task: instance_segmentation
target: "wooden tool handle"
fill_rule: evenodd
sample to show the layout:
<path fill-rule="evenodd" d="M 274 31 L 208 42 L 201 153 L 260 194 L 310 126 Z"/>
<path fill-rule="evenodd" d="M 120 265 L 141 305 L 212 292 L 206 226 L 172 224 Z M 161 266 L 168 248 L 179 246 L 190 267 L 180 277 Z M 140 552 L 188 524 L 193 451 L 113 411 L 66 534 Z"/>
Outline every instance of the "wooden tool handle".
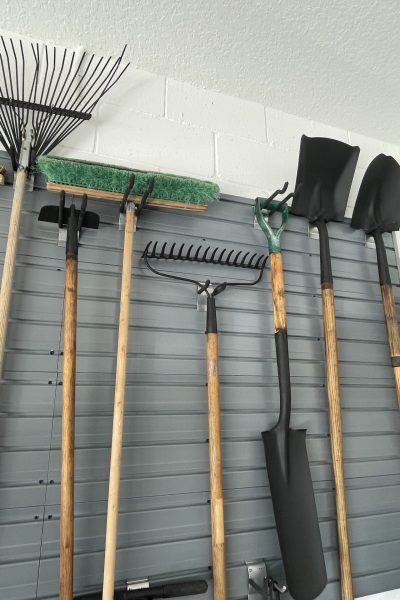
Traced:
<path fill-rule="evenodd" d="M 133 206 L 128 203 L 126 215 L 122 275 L 120 306 L 117 360 L 112 439 L 109 485 L 107 520 L 105 551 L 103 586 L 103 600 L 113 600 L 114 594 L 118 519 L 121 462 L 123 433 L 123 427 L 125 392 L 126 371 L 131 283 L 132 256 L 136 218 Z"/>
<path fill-rule="evenodd" d="M 9 315 L 10 301 L 11 297 L 16 258 L 23 199 L 26 184 L 27 174 L 25 170 L 21 169 L 17 171 L 14 194 L 12 204 L 7 241 L 0 292 L 0 377 L 2 376 Z"/>
<path fill-rule="evenodd" d="M 353 600 L 352 573 L 348 538 L 343 459 L 342 428 L 339 378 L 337 348 L 337 342 L 333 287 L 328 287 L 322 290 L 323 319 L 324 327 L 326 374 L 329 417 L 330 437 L 335 486 L 336 507 L 341 581 L 341 600 Z"/>
<path fill-rule="evenodd" d="M 76 333 L 77 311 L 77 260 L 69 258 L 66 262 L 64 310 L 63 378 L 62 397 L 61 446 L 61 474 L 60 523 L 60 600 L 73 600 L 73 557 L 74 535 L 74 434 L 75 412 L 75 385 L 76 363 Z"/>
<path fill-rule="evenodd" d="M 218 363 L 218 340 L 217 333 L 207 333 L 208 399 L 209 443 L 210 480 L 211 510 L 212 548 L 213 570 L 213 600 L 226 600 L 225 550 L 224 545 L 224 520 L 222 466 L 220 430 L 220 409 Z"/>
<path fill-rule="evenodd" d="M 286 310 L 284 278 L 282 257 L 281 253 L 272 253 L 270 256 L 271 282 L 272 287 L 273 307 L 275 332 L 280 331 L 287 331 Z"/>
<path fill-rule="evenodd" d="M 400 411 L 400 341 L 399 330 L 392 286 L 389 284 L 383 284 L 381 287 L 381 291 L 388 339 L 390 354 L 392 361 L 398 406 Z"/>

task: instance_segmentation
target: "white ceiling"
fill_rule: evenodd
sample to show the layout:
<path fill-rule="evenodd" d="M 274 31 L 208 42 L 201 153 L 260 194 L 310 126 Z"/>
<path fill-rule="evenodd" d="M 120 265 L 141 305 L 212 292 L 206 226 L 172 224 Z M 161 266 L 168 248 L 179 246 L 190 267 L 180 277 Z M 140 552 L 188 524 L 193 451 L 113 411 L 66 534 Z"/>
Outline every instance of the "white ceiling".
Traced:
<path fill-rule="evenodd" d="M 51 42 L 74 47 L 81 45 L 90 50 L 116 54 L 125 42 L 129 45 L 129 57 L 135 66 L 221 92 L 257 101 L 270 106 L 396 143 L 400 141 L 400 0 L 90 0 L 6 0 L 6 7 L 2 7 L 1 28 Z"/>

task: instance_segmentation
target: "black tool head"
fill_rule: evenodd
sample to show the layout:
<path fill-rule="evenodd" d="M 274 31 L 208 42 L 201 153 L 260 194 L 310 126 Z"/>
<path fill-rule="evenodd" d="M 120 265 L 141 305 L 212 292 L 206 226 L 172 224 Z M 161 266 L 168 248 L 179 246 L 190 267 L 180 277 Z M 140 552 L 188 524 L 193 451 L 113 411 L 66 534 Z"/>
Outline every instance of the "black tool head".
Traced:
<path fill-rule="evenodd" d="M 362 229 L 368 233 L 378 230 L 382 232 L 391 232 L 400 228 L 400 166 L 393 157 L 380 154 L 370 163 L 364 175 L 357 198 L 351 222 L 351 226 L 358 229 Z"/>
<path fill-rule="evenodd" d="M 342 221 L 345 211 L 359 153 L 359 148 L 333 139 L 316 137 L 312 138 L 303 135 L 301 140 L 297 178 L 295 187 L 296 191 L 291 208 L 291 213 L 300 216 L 305 217 L 311 222 L 321 219 L 325 221 Z"/>
<path fill-rule="evenodd" d="M 306 447 L 305 430 L 284 430 L 278 424 L 275 428 L 262 434 L 265 448 L 266 461 L 277 530 L 289 592 L 295 600 L 312 600 L 320 594 L 327 584 L 327 577 L 316 507 Z M 282 441 L 286 450 L 286 458 L 282 463 Z"/>
<path fill-rule="evenodd" d="M 60 224 L 60 211 L 59 206 L 47 205 L 41 208 L 38 219 L 39 221 L 43 221 Z M 99 215 L 90 211 L 85 211 L 84 218 L 83 217 L 82 227 L 97 229 L 99 228 Z M 63 207 L 62 212 L 62 225 L 66 225 L 72 208 L 67 208 Z M 80 210 L 75 210 L 76 216 L 79 222 Z"/>

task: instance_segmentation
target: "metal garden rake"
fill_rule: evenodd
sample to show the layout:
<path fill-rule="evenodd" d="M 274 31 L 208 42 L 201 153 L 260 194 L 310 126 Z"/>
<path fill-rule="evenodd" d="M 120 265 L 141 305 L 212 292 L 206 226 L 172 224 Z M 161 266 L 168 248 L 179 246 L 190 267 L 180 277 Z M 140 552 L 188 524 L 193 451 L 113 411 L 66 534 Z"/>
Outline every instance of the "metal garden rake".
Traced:
<path fill-rule="evenodd" d="M 216 247 L 213 251 L 209 245 L 202 253 L 202 246 L 195 248 L 193 244 L 185 250 L 185 243 L 178 246 L 175 242 L 167 251 L 167 243 L 162 244 L 161 251 L 157 251 L 157 243 L 149 242 L 144 250 L 143 257 L 148 268 L 155 274 L 172 279 L 190 283 L 196 285 L 198 294 L 206 293 L 207 299 L 207 322 L 206 326 L 207 344 L 208 404 L 211 513 L 212 547 L 214 600 L 226 600 L 227 596 L 226 588 L 224 534 L 222 467 L 220 436 L 220 409 L 219 390 L 217 321 L 215 297 L 228 287 L 239 286 L 254 286 L 261 280 L 268 256 L 263 255 L 231 251 L 224 248 L 220 251 Z M 250 269 L 258 272 L 258 276 L 252 281 L 222 281 L 212 288 L 210 278 L 203 282 L 191 278 L 160 271 L 153 266 L 150 261 L 162 260 L 187 261 L 191 262 Z"/>

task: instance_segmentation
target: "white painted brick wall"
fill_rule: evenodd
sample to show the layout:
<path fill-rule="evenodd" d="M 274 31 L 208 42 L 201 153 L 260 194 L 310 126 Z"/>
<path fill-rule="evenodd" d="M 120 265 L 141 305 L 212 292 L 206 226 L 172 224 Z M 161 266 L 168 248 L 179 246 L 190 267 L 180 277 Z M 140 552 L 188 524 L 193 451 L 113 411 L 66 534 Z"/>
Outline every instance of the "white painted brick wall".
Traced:
<path fill-rule="evenodd" d="M 389 143 L 293 115 L 252 102 L 203 89 L 130 67 L 96 110 L 91 121 L 83 124 L 53 152 L 59 155 L 174 173 L 212 180 L 219 184 L 222 192 L 250 197 L 271 192 L 288 180 L 292 188 L 296 173 L 300 138 L 303 133 L 312 136 L 327 136 L 361 146 L 361 152 L 349 201 L 347 215 L 350 215 L 363 174 L 371 159 L 381 152 L 392 155 L 400 161 L 400 147 Z"/>

